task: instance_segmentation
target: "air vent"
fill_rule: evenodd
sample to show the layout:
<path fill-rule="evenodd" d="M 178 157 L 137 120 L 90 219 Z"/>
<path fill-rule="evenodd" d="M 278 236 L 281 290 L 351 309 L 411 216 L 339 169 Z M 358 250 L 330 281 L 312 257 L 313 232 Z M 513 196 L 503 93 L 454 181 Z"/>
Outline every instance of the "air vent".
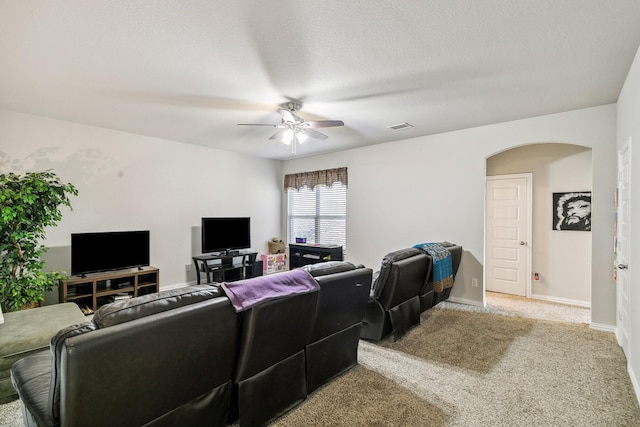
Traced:
<path fill-rule="evenodd" d="M 404 122 L 404 123 L 395 124 L 395 125 L 388 126 L 389 129 L 396 130 L 400 130 L 414 127 L 414 126 L 408 123 Z"/>

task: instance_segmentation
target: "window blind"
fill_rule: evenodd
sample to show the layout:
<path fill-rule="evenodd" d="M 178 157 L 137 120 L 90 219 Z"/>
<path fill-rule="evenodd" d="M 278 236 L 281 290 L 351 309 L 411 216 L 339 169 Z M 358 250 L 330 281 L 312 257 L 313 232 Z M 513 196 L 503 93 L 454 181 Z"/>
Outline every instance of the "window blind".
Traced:
<path fill-rule="evenodd" d="M 289 188 L 287 192 L 288 196 L 288 241 L 294 243 L 296 238 L 306 238 L 306 243 L 342 245 L 346 249 L 346 185 L 335 183 L 331 186 L 319 185 L 313 188 L 305 187 L 299 190 Z"/>

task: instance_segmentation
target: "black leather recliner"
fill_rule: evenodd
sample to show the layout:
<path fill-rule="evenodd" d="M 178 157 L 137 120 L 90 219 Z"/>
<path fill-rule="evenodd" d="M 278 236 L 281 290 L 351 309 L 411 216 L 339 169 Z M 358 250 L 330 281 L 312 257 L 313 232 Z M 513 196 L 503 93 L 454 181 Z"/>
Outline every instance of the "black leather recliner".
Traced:
<path fill-rule="evenodd" d="M 321 287 L 314 325 L 309 343 L 306 347 L 307 367 L 307 388 L 310 393 L 333 378 L 349 369 L 357 364 L 357 353 L 362 323 L 371 287 L 373 271 L 369 268 L 357 267 L 353 263 L 342 261 L 330 261 L 301 267 L 312 275 Z"/>
<path fill-rule="evenodd" d="M 396 340 L 410 328 L 420 323 L 420 302 L 419 295 L 431 273 L 432 259 L 421 251 L 415 248 L 408 248 L 389 253 L 383 258 L 380 271 L 374 281 L 362 325 L 361 338 L 371 340 L 380 340 L 393 331 Z"/>

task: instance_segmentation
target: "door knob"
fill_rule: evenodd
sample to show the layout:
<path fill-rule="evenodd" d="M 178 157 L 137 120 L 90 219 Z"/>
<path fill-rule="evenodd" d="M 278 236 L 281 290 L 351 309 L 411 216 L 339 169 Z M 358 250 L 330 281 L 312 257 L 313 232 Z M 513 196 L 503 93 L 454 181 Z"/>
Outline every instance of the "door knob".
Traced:
<path fill-rule="evenodd" d="M 617 268 L 620 269 L 627 269 L 628 267 L 627 265 L 623 264 L 618 264 Z"/>
<path fill-rule="evenodd" d="M 526 246 L 526 242 L 524 241 L 520 241 L 520 245 L 524 246 L 525 244 Z"/>

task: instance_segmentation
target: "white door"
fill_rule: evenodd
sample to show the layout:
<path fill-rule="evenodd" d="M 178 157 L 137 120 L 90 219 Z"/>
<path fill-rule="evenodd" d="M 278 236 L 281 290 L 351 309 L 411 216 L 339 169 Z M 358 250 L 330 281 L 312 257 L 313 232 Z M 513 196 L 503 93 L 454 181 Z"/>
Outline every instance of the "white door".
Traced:
<path fill-rule="evenodd" d="M 486 290 L 496 292 L 529 297 L 531 293 L 530 287 L 531 229 L 531 188 L 532 174 L 516 174 L 487 177 L 486 193 L 485 280 Z"/>
<path fill-rule="evenodd" d="M 630 316 L 629 306 L 630 304 L 630 275 L 628 262 L 630 234 L 630 185 L 631 141 L 630 139 L 623 149 L 619 152 L 618 165 L 618 185 L 616 233 L 616 238 L 617 242 L 615 246 L 616 254 L 615 264 L 617 281 L 617 309 L 616 334 L 618 342 L 628 356 L 629 341 L 628 336 Z"/>

